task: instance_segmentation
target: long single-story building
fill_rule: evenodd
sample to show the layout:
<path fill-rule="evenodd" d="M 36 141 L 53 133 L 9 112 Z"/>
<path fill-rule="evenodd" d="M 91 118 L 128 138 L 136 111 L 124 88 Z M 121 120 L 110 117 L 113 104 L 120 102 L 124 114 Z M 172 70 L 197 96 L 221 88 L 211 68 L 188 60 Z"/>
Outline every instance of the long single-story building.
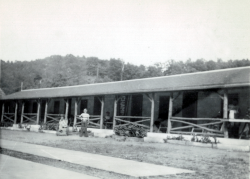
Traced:
<path fill-rule="evenodd" d="M 239 124 L 241 131 L 250 121 L 248 115 L 250 108 L 250 67 L 241 67 L 239 68 L 234 68 L 193 73 L 159 77 L 104 83 L 91 84 L 51 88 L 31 89 L 4 96 L 0 100 L 2 108 L 1 113 L 1 122 L 3 123 L 8 121 L 14 124 L 21 123 L 37 123 L 56 122 L 61 115 L 70 120 L 72 126 L 79 125 L 79 115 L 86 107 L 91 117 L 91 126 L 102 129 L 109 123 L 113 127 L 121 125 L 136 124 L 147 129 L 148 131 L 153 132 L 175 133 L 182 134 L 201 133 L 208 132 L 212 135 L 228 138 L 231 134 L 230 127 L 231 123 Z M 105 118 L 106 113 L 110 114 L 112 121 L 105 123 Z"/>

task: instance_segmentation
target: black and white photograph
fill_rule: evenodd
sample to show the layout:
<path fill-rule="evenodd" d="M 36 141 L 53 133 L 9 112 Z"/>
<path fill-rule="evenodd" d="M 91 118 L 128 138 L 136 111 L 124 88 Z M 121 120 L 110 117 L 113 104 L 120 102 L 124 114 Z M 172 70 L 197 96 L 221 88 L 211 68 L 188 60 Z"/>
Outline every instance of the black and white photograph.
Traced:
<path fill-rule="evenodd" d="M 0 179 L 7 179 L 181 179 L 250 179 L 250 10 L 250 0 L 222 0 L 0 0 Z"/>

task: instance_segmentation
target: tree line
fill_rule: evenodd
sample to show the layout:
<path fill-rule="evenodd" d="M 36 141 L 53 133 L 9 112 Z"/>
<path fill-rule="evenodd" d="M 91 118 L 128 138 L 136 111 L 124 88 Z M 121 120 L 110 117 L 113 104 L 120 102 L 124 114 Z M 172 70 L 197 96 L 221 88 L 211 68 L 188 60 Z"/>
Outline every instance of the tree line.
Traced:
<path fill-rule="evenodd" d="M 120 59 L 103 60 L 96 57 L 84 57 L 74 56 L 70 54 L 65 56 L 55 55 L 43 59 L 39 59 L 32 61 L 17 61 L 13 62 L 1 60 L 1 81 L 0 87 L 7 95 L 21 90 L 21 83 L 23 83 L 22 89 L 48 88 L 55 87 L 76 85 L 96 83 L 116 81 L 154 77 L 196 72 L 239 67 L 250 66 L 250 61 L 247 59 L 223 61 L 219 59 L 216 61 L 200 59 L 193 61 L 189 60 L 185 61 L 181 61 L 169 60 L 163 63 L 156 63 L 150 66 L 136 65 L 129 63 L 125 63 Z"/>

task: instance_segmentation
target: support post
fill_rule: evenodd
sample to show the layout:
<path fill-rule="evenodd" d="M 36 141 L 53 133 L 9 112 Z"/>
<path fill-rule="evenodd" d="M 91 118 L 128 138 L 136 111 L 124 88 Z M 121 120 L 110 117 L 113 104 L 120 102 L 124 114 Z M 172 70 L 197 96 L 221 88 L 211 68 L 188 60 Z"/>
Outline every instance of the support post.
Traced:
<path fill-rule="evenodd" d="M 37 100 L 37 105 L 38 103 L 37 108 L 37 118 L 36 123 L 39 124 L 40 112 L 40 100 L 41 99 Z"/>
<path fill-rule="evenodd" d="M 65 114 L 65 119 L 68 119 L 68 115 L 69 105 L 69 99 L 66 99 L 65 101 L 66 105 Z"/>
<path fill-rule="evenodd" d="M 23 119 L 24 111 L 25 103 L 26 102 L 22 101 L 22 105 L 21 114 L 21 119 L 20 123 L 22 124 L 23 123 Z"/>
<path fill-rule="evenodd" d="M 155 95 L 156 94 L 152 93 L 151 102 L 151 113 L 150 128 L 150 132 L 153 132 L 154 116 L 154 114 L 155 102 L 154 97 L 155 99 Z"/>
<path fill-rule="evenodd" d="M 44 123 L 48 122 L 47 121 L 47 114 L 48 104 L 48 100 L 46 100 L 45 104 L 45 108 L 44 119 Z"/>
<path fill-rule="evenodd" d="M 169 99 L 169 105 L 168 118 L 168 122 L 167 133 L 170 134 L 171 130 L 171 126 L 172 128 L 171 124 L 171 120 L 173 109 L 173 93 L 171 92 Z"/>
<path fill-rule="evenodd" d="M 223 117 L 224 119 L 228 119 L 228 92 L 226 88 L 224 91 L 223 106 Z M 227 127 L 226 122 L 223 123 L 224 129 L 224 138 L 228 138 L 228 131 Z"/>
<path fill-rule="evenodd" d="M 117 99 L 115 96 L 114 105 L 114 109 L 113 122 L 113 131 L 114 129 L 116 124 L 116 120 L 115 120 L 117 112 Z"/>
<path fill-rule="evenodd" d="M 104 109 L 104 98 L 103 96 L 100 102 L 101 102 L 101 108 L 100 121 L 100 129 L 103 129 L 103 123 Z"/>
<path fill-rule="evenodd" d="M 5 112 L 4 108 L 4 106 L 5 108 L 4 103 L 2 103 L 2 111 L 1 118 L 1 122 L 4 122 L 3 116 L 4 118 L 4 110 Z"/>
<path fill-rule="evenodd" d="M 15 104 L 15 113 L 14 120 L 14 124 L 16 124 L 17 120 L 17 111 L 18 105 L 18 101 L 16 101 Z"/>
<path fill-rule="evenodd" d="M 77 121 L 77 116 L 78 104 L 78 100 L 80 99 L 76 98 L 75 101 L 74 115 L 74 119 L 73 126 L 75 126 Z"/>

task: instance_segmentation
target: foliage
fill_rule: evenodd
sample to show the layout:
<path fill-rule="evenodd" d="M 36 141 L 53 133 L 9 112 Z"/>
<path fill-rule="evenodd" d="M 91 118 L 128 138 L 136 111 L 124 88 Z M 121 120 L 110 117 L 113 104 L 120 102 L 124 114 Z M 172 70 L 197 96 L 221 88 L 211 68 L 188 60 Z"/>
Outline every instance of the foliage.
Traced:
<path fill-rule="evenodd" d="M 13 125 L 13 123 L 11 122 L 0 122 L 0 127 L 12 127 Z"/>
<path fill-rule="evenodd" d="M 195 133 L 193 134 L 192 135 L 191 141 L 194 142 L 208 143 L 212 143 L 211 139 L 209 138 L 211 137 L 206 134 L 203 134 L 201 138 L 199 139 Z M 219 143 L 219 142 L 215 136 L 213 136 L 214 142 L 215 144 Z"/>
<path fill-rule="evenodd" d="M 175 136 L 169 137 L 171 136 L 167 136 L 167 139 L 164 139 L 164 142 L 167 142 L 167 140 L 178 140 L 182 141 L 185 140 L 183 136 L 181 135 L 180 135 L 176 137 Z"/>
<path fill-rule="evenodd" d="M 163 76 L 194 72 L 228 68 L 232 68 L 246 66 L 250 66 L 250 62 L 248 59 L 238 60 L 230 60 L 225 62 L 220 59 L 216 61 L 207 61 L 203 59 L 199 59 L 195 61 L 188 60 L 184 62 L 180 61 L 169 60 L 164 63 L 157 63 L 154 65 L 147 67 L 143 65 L 138 66 L 129 63 L 125 63 L 120 59 L 102 60 L 96 57 L 90 57 L 86 58 L 85 56 L 81 57 L 69 54 L 65 56 L 55 55 L 42 59 L 38 59 L 30 62 L 24 61 L 6 62 L 1 59 L 1 74 L 0 87 L 7 95 L 21 90 L 21 82 L 23 82 L 23 89 L 47 88 L 54 87 L 77 85 L 94 83 L 98 83 L 115 81 L 135 79 Z"/>
<path fill-rule="evenodd" d="M 59 124 L 57 123 L 44 123 L 40 125 L 40 130 L 50 130 L 57 131 L 59 128 Z"/>
<path fill-rule="evenodd" d="M 137 125 L 129 124 L 130 125 L 122 126 L 116 126 L 114 129 L 115 134 L 122 136 L 135 137 L 137 137 L 141 138 L 146 137 L 147 134 L 147 130 L 146 129 L 142 127 Z"/>

